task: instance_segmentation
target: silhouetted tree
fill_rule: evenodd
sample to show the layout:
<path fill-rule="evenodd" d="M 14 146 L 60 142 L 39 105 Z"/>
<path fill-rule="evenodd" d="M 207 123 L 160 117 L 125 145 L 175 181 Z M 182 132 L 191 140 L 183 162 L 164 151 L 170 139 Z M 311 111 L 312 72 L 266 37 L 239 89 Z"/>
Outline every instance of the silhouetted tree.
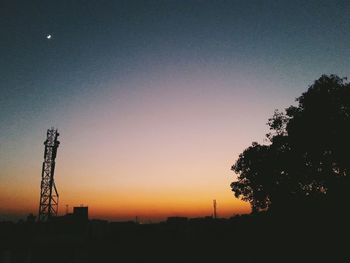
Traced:
<path fill-rule="evenodd" d="M 251 203 L 253 212 L 267 209 L 278 211 L 295 209 L 310 208 L 309 203 L 315 208 L 319 205 L 324 209 L 326 204 L 329 211 L 332 207 L 339 210 L 340 207 L 345 206 L 346 194 L 349 184 L 350 161 L 348 152 L 350 148 L 350 85 L 346 80 L 335 75 L 323 75 L 311 85 L 307 91 L 297 98 L 298 106 L 290 106 L 283 112 L 276 111 L 268 123 L 271 131 L 267 136 L 270 142 L 269 146 L 255 143 L 244 151 L 232 168 L 238 175 L 238 180 L 232 183 L 231 187 L 236 196 Z"/>

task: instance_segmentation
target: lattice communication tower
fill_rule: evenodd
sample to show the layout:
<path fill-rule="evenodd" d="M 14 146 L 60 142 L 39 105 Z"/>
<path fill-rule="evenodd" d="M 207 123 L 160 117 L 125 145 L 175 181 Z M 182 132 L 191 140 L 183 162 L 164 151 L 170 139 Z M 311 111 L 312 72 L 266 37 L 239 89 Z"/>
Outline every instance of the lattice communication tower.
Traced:
<path fill-rule="evenodd" d="M 45 147 L 44 156 L 44 160 L 42 168 L 42 173 L 39 210 L 38 220 L 42 222 L 49 220 L 53 217 L 57 216 L 58 211 L 58 207 L 59 195 L 55 183 L 54 179 L 55 165 L 55 160 L 57 152 L 57 149 L 60 143 L 57 139 L 59 135 L 57 129 L 52 128 L 47 130 L 47 137 L 44 143 Z"/>

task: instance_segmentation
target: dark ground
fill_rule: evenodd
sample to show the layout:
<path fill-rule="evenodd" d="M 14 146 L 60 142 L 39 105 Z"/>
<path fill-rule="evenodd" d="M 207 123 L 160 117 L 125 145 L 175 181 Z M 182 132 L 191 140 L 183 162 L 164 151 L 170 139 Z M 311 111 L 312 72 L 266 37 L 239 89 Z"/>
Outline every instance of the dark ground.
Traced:
<path fill-rule="evenodd" d="M 109 223 L 104 221 L 74 222 L 54 222 L 42 224 L 34 223 L 18 223 L 4 222 L 0 223 L 0 263 L 35 262 L 184 262 L 349 262 L 349 251 L 348 217 L 335 218 L 330 216 L 301 218 L 297 217 L 278 217 L 265 214 L 257 216 L 242 216 L 229 219 L 213 219 L 209 218 L 187 220 L 181 219 L 155 224 L 147 224 L 143 225 L 132 222 Z"/>

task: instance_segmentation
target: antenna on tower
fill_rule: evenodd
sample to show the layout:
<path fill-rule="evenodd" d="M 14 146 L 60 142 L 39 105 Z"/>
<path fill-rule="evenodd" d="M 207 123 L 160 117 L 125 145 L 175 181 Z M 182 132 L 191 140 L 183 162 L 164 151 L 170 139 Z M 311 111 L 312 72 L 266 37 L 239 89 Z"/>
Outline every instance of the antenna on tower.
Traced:
<path fill-rule="evenodd" d="M 58 214 L 58 204 L 59 196 L 54 180 L 55 163 L 55 159 L 57 154 L 57 149 L 60 143 L 57 139 L 59 135 L 57 129 L 52 128 L 47 130 L 47 137 L 44 143 L 45 147 L 44 156 L 44 160 L 42 168 L 40 197 L 39 212 L 38 221 L 46 221 Z"/>
<path fill-rule="evenodd" d="M 216 201 L 214 198 L 213 203 L 213 209 L 214 213 L 213 216 L 214 214 L 214 219 L 217 219 L 217 208 Z"/>

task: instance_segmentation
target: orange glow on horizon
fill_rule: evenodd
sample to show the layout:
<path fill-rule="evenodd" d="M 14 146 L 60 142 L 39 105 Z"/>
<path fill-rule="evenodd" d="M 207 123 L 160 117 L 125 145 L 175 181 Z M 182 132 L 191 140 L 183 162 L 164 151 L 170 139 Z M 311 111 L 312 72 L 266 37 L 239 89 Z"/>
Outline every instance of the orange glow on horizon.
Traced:
<path fill-rule="evenodd" d="M 69 204 L 69 212 L 71 212 L 74 206 L 85 205 L 89 207 L 89 217 L 92 219 L 105 219 L 113 221 L 132 220 L 137 216 L 141 222 L 156 221 L 161 221 L 171 216 L 200 217 L 209 216 L 213 215 L 212 199 L 201 196 L 195 198 L 184 192 L 179 196 L 174 196 L 174 193 L 142 193 L 138 196 L 116 195 L 96 191 L 92 192 L 79 193 L 79 195 L 69 194 L 71 199 L 61 198 L 59 210 L 59 215 L 64 215 L 66 212 L 66 204 Z M 39 197 L 25 190 L 20 194 L 11 196 L 11 192 L 0 186 L 1 195 L 0 200 L 3 205 L 6 201 L 6 208 L 1 206 L 0 213 L 9 213 L 24 217 L 30 213 L 37 214 Z M 218 204 L 218 217 L 229 217 L 238 214 L 250 213 L 250 206 L 246 203 L 238 200 L 229 194 L 228 196 L 222 195 L 216 197 Z M 80 196 L 84 196 L 84 203 Z"/>
<path fill-rule="evenodd" d="M 128 89 L 123 94 L 113 91 L 108 97 L 94 98 L 93 106 L 75 104 L 76 108 L 70 109 L 69 114 L 61 114 L 56 126 L 60 132 L 55 174 L 55 181 L 60 195 L 59 204 L 59 214 L 64 215 L 67 203 L 70 208 L 83 204 L 89 206 L 89 217 L 113 220 L 131 220 L 136 216 L 153 220 L 164 219 L 169 216 L 185 216 L 190 217 L 209 216 L 213 213 L 212 200 L 216 199 L 218 203 L 217 208 L 219 217 L 227 217 L 250 212 L 250 205 L 233 197 L 229 184 L 235 180 L 235 174 L 229 169 L 242 150 L 260 135 L 265 126 L 265 107 L 272 107 L 267 103 L 258 105 L 256 116 L 261 122 L 254 121 L 248 117 L 242 117 L 241 112 L 235 109 L 251 107 L 248 101 L 244 102 L 229 93 L 231 84 L 217 76 L 205 76 L 201 75 L 174 76 L 173 74 L 161 79 L 156 78 L 147 80 L 140 78 L 131 79 L 126 87 L 142 87 L 138 90 Z M 50 127 L 51 123 L 33 127 L 22 140 L 8 140 L 2 146 L 7 159 L 3 159 L 0 177 L 0 221 L 2 215 L 37 213 L 39 204 L 40 175 L 43 158 L 43 144 L 46 133 L 45 127 Z M 250 91 L 249 87 L 240 95 L 248 97 Z M 212 88 L 222 85 L 222 94 Z"/>
<path fill-rule="evenodd" d="M 88 189 L 79 189 L 75 192 L 61 190 L 59 214 L 63 216 L 66 212 L 66 203 L 69 207 L 69 212 L 72 212 L 73 207 L 83 205 L 89 206 L 89 216 L 91 219 L 124 220 L 133 220 L 136 216 L 142 220 L 160 221 L 165 219 L 170 216 L 177 216 L 196 217 L 211 216 L 213 212 L 212 200 L 217 199 L 218 217 L 230 217 L 236 214 L 242 214 L 251 212 L 249 204 L 234 198 L 233 194 L 229 191 L 220 194 L 209 198 L 207 193 L 207 189 L 198 189 L 194 192 L 191 188 L 183 189 L 162 189 L 164 190 L 155 189 L 147 191 L 141 188 L 137 189 L 128 188 L 123 191 L 116 192 L 110 191 L 102 191 L 98 188 Z M 20 215 L 23 217 L 30 213 L 37 214 L 39 198 L 39 193 L 34 193 L 31 189 L 38 189 L 37 182 L 31 185 L 23 186 L 19 186 L 16 194 L 13 193 L 8 185 L 4 184 L 0 186 L 0 203 L 7 205 L 0 207 L 0 214 L 11 214 Z"/>

